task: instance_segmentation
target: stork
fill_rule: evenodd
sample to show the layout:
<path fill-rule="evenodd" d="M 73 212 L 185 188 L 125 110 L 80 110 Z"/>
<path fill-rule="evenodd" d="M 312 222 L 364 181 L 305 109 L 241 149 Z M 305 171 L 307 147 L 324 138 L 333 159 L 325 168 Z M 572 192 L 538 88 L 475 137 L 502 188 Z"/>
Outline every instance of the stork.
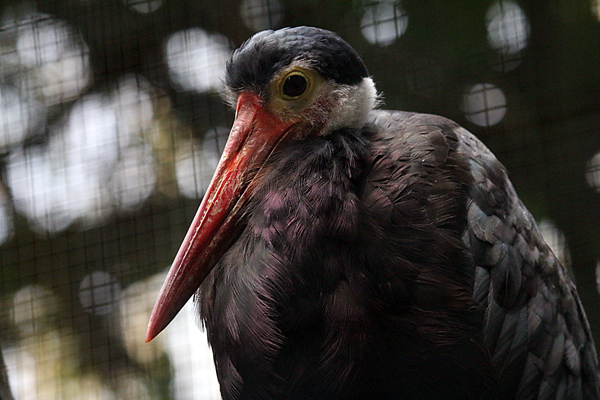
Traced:
<path fill-rule="evenodd" d="M 439 116 L 377 109 L 378 93 L 364 63 L 348 43 L 332 32 L 307 26 L 259 32 L 234 52 L 226 68 L 226 98 L 236 110 L 236 119 L 212 181 L 164 283 L 149 322 L 147 341 L 163 330 L 191 296 L 197 292 L 199 313 L 207 328 L 223 399 L 600 399 L 597 359 L 589 326 L 573 282 L 541 236 L 533 218 L 520 201 L 502 165 L 476 137 L 452 121 Z"/>

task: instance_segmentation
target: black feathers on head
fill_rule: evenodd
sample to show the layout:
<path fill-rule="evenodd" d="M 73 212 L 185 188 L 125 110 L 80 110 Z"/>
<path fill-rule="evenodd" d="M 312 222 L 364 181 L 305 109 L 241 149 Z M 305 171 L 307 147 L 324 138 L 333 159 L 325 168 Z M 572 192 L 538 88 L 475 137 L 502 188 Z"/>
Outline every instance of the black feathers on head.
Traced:
<path fill-rule="evenodd" d="M 301 26 L 292 28 L 284 28 L 276 31 L 268 30 L 257 33 L 238 48 L 233 54 L 227 65 L 225 83 L 228 89 L 236 92 L 247 89 L 261 92 L 276 72 L 297 60 L 305 61 L 326 79 L 330 79 L 340 84 L 347 84 L 351 85 L 359 83 L 363 78 L 368 77 L 368 71 L 357 53 L 348 43 L 332 32 L 318 28 Z"/>

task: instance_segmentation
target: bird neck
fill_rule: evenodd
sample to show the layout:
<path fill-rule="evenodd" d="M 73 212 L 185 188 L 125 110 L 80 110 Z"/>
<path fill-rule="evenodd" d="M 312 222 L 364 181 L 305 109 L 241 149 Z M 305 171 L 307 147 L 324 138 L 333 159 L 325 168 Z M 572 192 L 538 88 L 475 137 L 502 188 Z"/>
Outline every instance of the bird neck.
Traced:
<path fill-rule="evenodd" d="M 369 153 L 367 143 L 359 131 L 352 129 L 340 129 L 326 136 L 318 137 L 296 142 L 290 142 L 273 157 L 274 161 L 266 170 L 253 204 L 249 207 L 252 212 L 250 223 L 256 234 L 274 248 L 286 245 L 298 247 L 315 245 L 314 241 L 319 241 L 325 238 L 347 241 L 351 241 L 357 237 L 359 225 L 357 218 L 359 204 L 358 193 L 365 163 Z"/>

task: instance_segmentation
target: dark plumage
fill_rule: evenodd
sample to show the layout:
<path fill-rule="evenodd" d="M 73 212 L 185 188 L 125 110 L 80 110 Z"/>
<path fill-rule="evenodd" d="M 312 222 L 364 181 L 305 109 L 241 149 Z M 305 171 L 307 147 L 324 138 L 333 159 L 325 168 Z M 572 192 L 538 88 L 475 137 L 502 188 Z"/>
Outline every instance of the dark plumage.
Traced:
<path fill-rule="evenodd" d="M 534 220 L 518 198 L 501 164 L 478 139 L 452 121 L 432 115 L 372 110 L 376 97 L 363 63 L 350 47 L 332 32 L 302 27 L 259 33 L 237 50 L 228 66 L 227 87 L 238 100 L 238 116 L 230 141 L 235 144 L 240 131 L 262 136 L 264 123 L 278 126 L 263 136 L 275 142 L 238 175 L 231 175 L 227 166 L 238 145 L 227 148 L 221 166 L 179 253 L 157 305 L 149 329 L 149 339 L 164 328 L 178 306 L 199 286 L 199 308 L 212 344 L 223 399 L 600 399 L 597 359 L 589 327 L 573 283 L 541 237 Z M 288 74 L 302 73 L 315 88 L 306 99 L 290 99 L 278 92 Z M 244 138 L 241 160 L 260 141 Z M 213 215 L 222 212 L 221 197 L 226 197 L 227 216 L 213 223 Z M 313 79 L 303 68 L 315 70 L 320 77 Z M 222 184 L 231 180 L 239 183 L 221 190 Z"/>
<path fill-rule="evenodd" d="M 314 28 L 306 29 L 300 28 L 283 29 L 276 31 L 263 31 L 258 33 L 236 50 L 227 66 L 227 73 L 225 79 L 226 88 L 239 92 L 244 89 L 263 90 L 275 73 L 287 66 L 295 59 L 300 59 L 308 61 L 312 67 L 324 76 L 330 78 L 339 84 L 358 84 L 362 78 L 369 76 L 366 67 L 354 49 L 337 35 L 333 35 L 328 31 Z"/>

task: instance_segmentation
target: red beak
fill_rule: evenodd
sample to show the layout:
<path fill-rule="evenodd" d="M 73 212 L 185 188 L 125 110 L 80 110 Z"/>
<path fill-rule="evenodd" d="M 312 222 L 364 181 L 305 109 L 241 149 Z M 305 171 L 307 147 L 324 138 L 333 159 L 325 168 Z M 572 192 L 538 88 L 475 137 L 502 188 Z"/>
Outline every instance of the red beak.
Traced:
<path fill-rule="evenodd" d="M 230 246 L 239 232 L 238 221 L 256 183 L 254 179 L 259 171 L 276 147 L 288 134 L 294 121 L 282 121 L 263 108 L 257 95 L 244 91 L 238 98 L 236 117 L 223 153 L 211 182 L 164 282 L 150 318 L 147 333 L 146 342 L 150 341 L 166 327 L 200 286 L 209 273 Z"/>

